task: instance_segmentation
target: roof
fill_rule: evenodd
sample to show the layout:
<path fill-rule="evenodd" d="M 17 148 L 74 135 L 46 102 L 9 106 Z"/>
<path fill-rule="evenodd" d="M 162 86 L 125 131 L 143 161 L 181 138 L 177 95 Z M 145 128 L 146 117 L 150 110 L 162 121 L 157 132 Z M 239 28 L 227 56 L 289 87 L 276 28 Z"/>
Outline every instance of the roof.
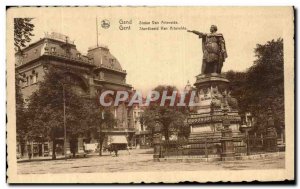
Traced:
<path fill-rule="evenodd" d="M 44 38 L 42 38 L 39 40 L 22 49 L 22 53 L 18 52 L 16 53 L 17 61 L 17 67 L 28 63 L 38 59 L 44 55 L 58 57 L 56 58 L 61 58 L 68 59 L 75 62 L 85 63 L 86 65 L 90 65 L 109 70 L 121 73 L 126 74 L 126 71 L 122 69 L 121 65 L 117 59 L 110 53 L 109 49 L 105 46 L 99 46 L 92 48 L 88 50 L 87 56 L 83 55 L 78 51 L 74 42 L 69 39 L 69 37 L 61 34 L 52 32 L 51 34 L 46 33 Z"/>
<path fill-rule="evenodd" d="M 91 60 L 89 60 L 87 56 L 82 55 L 76 48 L 76 47 L 72 41 L 68 40 L 67 36 L 65 41 L 62 40 L 63 36 L 60 36 L 60 40 L 57 36 L 55 36 L 59 34 L 53 33 L 50 35 L 46 34 L 45 37 L 31 44 L 27 47 L 23 49 L 22 48 L 22 53 L 18 52 L 16 53 L 17 61 L 17 66 L 20 66 L 36 60 L 45 55 L 60 58 L 68 59 L 77 62 L 84 63 L 88 65 L 93 65 Z"/>
<path fill-rule="evenodd" d="M 93 59 L 93 62 L 95 66 L 104 68 L 111 69 L 118 71 L 124 72 L 124 69 L 123 71 L 121 65 L 119 62 L 110 52 L 108 48 L 104 46 L 100 46 L 98 47 L 92 48 L 88 50 L 87 58 L 88 57 L 91 59 Z"/>

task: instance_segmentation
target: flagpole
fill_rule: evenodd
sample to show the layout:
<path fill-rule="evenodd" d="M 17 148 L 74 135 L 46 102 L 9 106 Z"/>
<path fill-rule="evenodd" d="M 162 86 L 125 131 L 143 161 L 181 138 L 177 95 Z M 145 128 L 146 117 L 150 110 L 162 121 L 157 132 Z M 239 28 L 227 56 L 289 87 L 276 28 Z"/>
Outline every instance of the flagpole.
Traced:
<path fill-rule="evenodd" d="M 97 43 L 97 47 L 99 47 L 98 42 L 98 25 L 97 16 L 96 18 L 96 29 Z"/>

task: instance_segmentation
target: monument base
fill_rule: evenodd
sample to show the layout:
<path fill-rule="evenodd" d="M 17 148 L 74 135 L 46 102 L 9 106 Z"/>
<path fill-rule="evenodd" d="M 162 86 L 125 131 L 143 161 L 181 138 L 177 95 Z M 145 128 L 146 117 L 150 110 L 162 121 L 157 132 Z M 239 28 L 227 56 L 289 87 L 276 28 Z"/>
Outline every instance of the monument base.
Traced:
<path fill-rule="evenodd" d="M 215 73 L 211 74 L 201 74 L 196 77 L 196 81 L 194 85 L 196 89 L 195 107 L 193 107 L 193 111 L 197 113 L 191 113 L 188 119 L 188 123 L 191 127 L 191 132 L 207 132 L 211 131 L 213 132 L 220 131 L 223 127 L 222 122 L 224 118 L 223 110 L 225 107 L 228 111 L 226 118 L 230 120 L 230 124 L 229 128 L 235 131 L 239 131 L 239 127 L 241 119 L 241 117 L 239 116 L 237 108 L 238 108 L 237 101 L 235 98 L 231 97 L 229 87 L 229 81 L 223 75 Z"/>
<path fill-rule="evenodd" d="M 240 139 L 244 137 L 240 130 L 240 126 L 241 118 L 238 112 L 237 100 L 230 95 L 229 82 L 224 76 L 220 74 L 213 73 L 212 74 L 200 75 L 196 76 L 196 81 L 194 85 L 196 88 L 196 105 L 194 108 L 195 113 L 191 113 L 188 118 L 187 122 L 191 129 L 190 140 L 202 140 L 206 138 L 209 142 L 212 138 L 220 143 L 217 143 L 223 147 L 219 155 L 222 160 L 234 160 L 235 155 L 239 155 L 239 153 L 235 154 L 235 149 L 234 145 L 236 141 L 241 142 Z"/>

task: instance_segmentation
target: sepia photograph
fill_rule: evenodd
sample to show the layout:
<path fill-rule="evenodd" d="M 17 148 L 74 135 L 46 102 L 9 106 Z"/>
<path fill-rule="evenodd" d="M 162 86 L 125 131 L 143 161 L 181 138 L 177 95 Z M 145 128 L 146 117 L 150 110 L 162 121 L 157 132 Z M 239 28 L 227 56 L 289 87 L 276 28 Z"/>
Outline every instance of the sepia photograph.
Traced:
<path fill-rule="evenodd" d="M 294 180 L 294 130 L 294 7 L 164 7 L 10 7 L 6 9 L 7 93 L 7 183 L 177 183 L 186 181 L 203 183 L 210 182 L 275 181 Z"/>

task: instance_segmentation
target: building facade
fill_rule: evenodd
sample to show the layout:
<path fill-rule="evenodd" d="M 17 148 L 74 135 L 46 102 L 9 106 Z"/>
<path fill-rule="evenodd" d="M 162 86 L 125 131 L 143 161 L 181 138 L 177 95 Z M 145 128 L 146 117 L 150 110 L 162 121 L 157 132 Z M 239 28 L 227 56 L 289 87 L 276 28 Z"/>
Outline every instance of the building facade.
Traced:
<path fill-rule="evenodd" d="M 151 139 L 151 131 L 147 127 L 142 119 L 142 115 L 144 111 L 143 107 L 139 106 L 138 104 L 134 104 L 132 108 L 133 108 L 133 122 L 135 130 L 134 141 L 134 146 L 137 148 L 146 148 L 150 147 L 152 142 Z"/>
<path fill-rule="evenodd" d="M 99 94 L 104 90 L 113 90 L 132 91 L 132 86 L 126 83 L 126 71 L 122 69 L 122 67 L 118 60 L 111 54 L 109 48 L 105 46 L 98 46 L 88 49 L 87 55 L 84 55 L 78 51 L 74 42 L 69 39 L 69 37 L 58 33 L 47 34 L 42 38 L 26 47 L 22 51 L 15 54 L 16 60 L 16 73 L 23 79 L 18 83 L 21 88 L 21 92 L 26 103 L 31 95 L 38 89 L 38 83 L 43 81 L 45 74 L 50 67 L 63 70 L 65 77 L 73 83 L 75 90 L 78 94 L 91 99 L 96 99 Z M 121 104 L 114 108 L 112 113 L 117 121 L 117 123 L 114 129 L 106 130 L 102 131 L 106 133 L 106 137 L 113 136 L 119 136 L 126 137 L 129 146 L 135 132 L 132 116 L 133 112 L 132 108 L 128 108 L 125 104 Z M 47 151 L 51 152 L 51 141 L 47 144 L 35 144 L 32 142 L 29 144 L 19 144 L 18 149 L 22 149 L 21 145 L 29 145 L 28 148 L 31 148 L 32 152 L 36 151 L 36 156 L 42 156 L 47 155 Z M 97 135 L 99 134 L 95 133 L 88 138 L 78 140 L 78 149 L 80 150 L 84 143 L 97 143 Z"/>

